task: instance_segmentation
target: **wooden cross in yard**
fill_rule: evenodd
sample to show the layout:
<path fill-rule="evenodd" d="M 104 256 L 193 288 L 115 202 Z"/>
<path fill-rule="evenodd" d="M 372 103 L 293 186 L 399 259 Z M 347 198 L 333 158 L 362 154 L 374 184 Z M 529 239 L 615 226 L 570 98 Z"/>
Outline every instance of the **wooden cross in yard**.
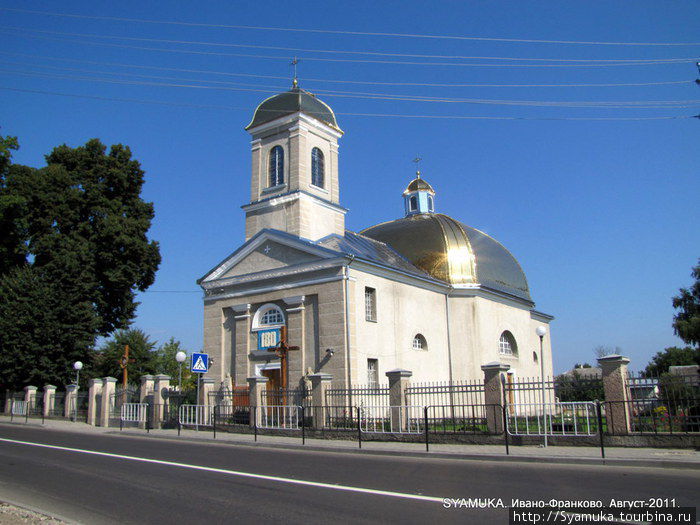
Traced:
<path fill-rule="evenodd" d="M 301 350 L 299 346 L 289 346 L 287 339 L 287 327 L 283 326 L 280 330 L 280 340 L 278 344 L 275 348 L 275 355 L 280 357 L 281 365 L 281 373 L 280 384 L 282 390 L 286 390 L 287 386 L 288 364 L 288 352 Z"/>
<path fill-rule="evenodd" d="M 128 380 L 128 364 L 135 362 L 135 359 L 129 359 L 129 344 L 125 345 L 124 353 L 119 360 L 119 365 L 123 372 L 122 384 L 123 388 L 123 403 L 127 402 L 126 401 L 127 390 Z"/>

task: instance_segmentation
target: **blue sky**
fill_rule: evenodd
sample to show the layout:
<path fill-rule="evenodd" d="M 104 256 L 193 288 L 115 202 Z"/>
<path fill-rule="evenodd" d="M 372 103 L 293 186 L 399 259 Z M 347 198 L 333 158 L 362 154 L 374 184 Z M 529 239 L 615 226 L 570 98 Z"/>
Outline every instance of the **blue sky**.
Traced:
<path fill-rule="evenodd" d="M 315 92 L 333 108 L 346 135 L 341 140 L 341 201 L 348 208 L 347 227 L 354 231 L 402 215 L 401 192 L 414 173 L 413 157 L 422 156 L 422 172 L 436 189 L 436 209 L 498 238 L 515 255 L 526 272 L 537 308 L 557 317 L 552 326 L 555 369 L 561 372 L 577 362 L 594 361 L 593 348 L 599 345 L 619 346 L 639 369 L 656 351 L 681 342 L 673 335 L 671 296 L 690 283 L 690 270 L 700 256 L 697 153 L 700 119 L 700 89 L 695 61 L 700 58 L 699 5 L 696 1 L 542 2 L 432 2 L 317 2 L 29 2 L 0 1 L 0 134 L 18 136 L 22 147 L 14 161 L 37 166 L 56 144 L 79 145 L 96 136 L 106 143 L 127 143 L 147 173 L 144 198 L 155 203 L 156 216 L 150 235 L 161 243 L 163 261 L 153 288 L 141 295 L 136 325 L 161 342 L 173 336 L 191 350 L 201 349 L 202 303 L 195 280 L 244 241 L 244 217 L 240 208 L 249 198 L 249 135 L 243 130 L 259 100 L 290 87 L 290 57 L 299 56 L 300 86 Z M 360 35 L 355 32 L 405 34 L 414 36 Z M 334 32 L 280 31 L 269 28 L 320 30 Z M 499 39 L 425 38 L 421 35 Z M 134 19 L 194 24 L 146 23 Z M 691 45 L 607 45 L 618 43 Z"/>

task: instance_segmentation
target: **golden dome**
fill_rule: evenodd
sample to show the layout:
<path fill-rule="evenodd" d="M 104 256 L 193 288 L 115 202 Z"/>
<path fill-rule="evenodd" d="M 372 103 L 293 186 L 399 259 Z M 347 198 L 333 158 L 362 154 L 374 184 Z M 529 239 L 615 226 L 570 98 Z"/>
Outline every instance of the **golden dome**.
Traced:
<path fill-rule="evenodd" d="M 385 243 L 409 260 L 413 264 L 436 278 L 454 285 L 478 285 L 532 302 L 525 274 L 517 261 L 504 246 L 486 234 L 459 222 L 443 214 L 432 213 L 411 215 L 400 219 L 379 224 L 363 230 L 361 234 Z"/>
<path fill-rule="evenodd" d="M 422 179 L 419 172 L 416 172 L 417 177 L 410 182 L 407 187 L 403 194 L 405 195 L 417 191 L 427 191 L 435 195 L 435 193 L 432 187 L 426 180 Z"/>

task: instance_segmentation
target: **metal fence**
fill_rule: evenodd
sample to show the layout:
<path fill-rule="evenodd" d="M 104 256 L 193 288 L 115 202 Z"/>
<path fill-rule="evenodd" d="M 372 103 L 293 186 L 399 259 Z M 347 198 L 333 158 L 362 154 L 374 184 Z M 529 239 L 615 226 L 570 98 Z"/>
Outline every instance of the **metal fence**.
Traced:
<path fill-rule="evenodd" d="M 412 384 L 406 389 L 407 403 L 409 405 L 438 406 L 457 405 L 461 406 L 466 405 L 483 405 L 485 401 L 484 398 L 484 386 L 483 381 L 476 380 L 452 383 L 448 382 L 438 382 L 416 383 Z"/>
<path fill-rule="evenodd" d="M 599 431 L 596 407 L 595 402 L 559 402 L 557 403 L 516 404 L 511 406 L 511 410 L 506 411 L 506 422 L 507 430 L 510 435 L 589 436 L 596 435 Z"/>
<path fill-rule="evenodd" d="M 696 375 L 683 375 L 675 373 L 668 373 L 657 376 L 630 373 L 626 379 L 627 396 L 626 413 L 629 418 L 630 431 L 634 433 L 643 433 L 666 434 L 700 432 L 700 378 Z M 620 401 L 613 401 L 611 406 L 624 403 Z"/>
<path fill-rule="evenodd" d="M 66 396 L 65 392 L 55 392 L 51 396 L 49 400 L 49 404 L 48 417 L 58 417 L 62 418 L 65 417 L 65 400 Z"/>
<path fill-rule="evenodd" d="M 110 417 L 117 418 L 121 416 L 122 412 L 121 410 L 122 406 L 135 403 L 139 403 L 140 399 L 140 392 L 138 387 L 134 385 L 128 385 L 125 390 L 120 384 L 116 388 L 114 393 L 110 394 L 109 408 L 110 410 Z"/>
<path fill-rule="evenodd" d="M 265 429 L 287 429 L 296 430 L 300 429 L 303 422 L 303 407 L 298 405 L 267 405 L 258 409 L 259 411 L 257 427 Z"/>
<path fill-rule="evenodd" d="M 179 424 L 182 426 L 209 426 L 212 421 L 212 417 L 213 407 L 210 405 L 194 405 L 184 404 L 179 407 Z"/>
<path fill-rule="evenodd" d="M 358 407 L 359 427 L 362 432 L 369 433 L 415 434 L 423 432 L 424 406 L 381 406 L 362 406 Z"/>
<path fill-rule="evenodd" d="M 381 406 L 388 407 L 390 403 L 389 390 L 388 385 L 354 385 L 349 388 L 332 386 L 326 390 L 325 403 L 329 406 Z"/>
<path fill-rule="evenodd" d="M 266 389 L 263 391 L 262 400 L 263 404 L 270 407 L 275 406 L 310 406 L 312 402 L 311 397 L 311 392 L 303 386 L 302 387 L 283 389 Z"/>
<path fill-rule="evenodd" d="M 123 403 L 120 408 L 120 419 L 124 422 L 130 422 L 145 423 L 148 415 L 148 403 Z"/>
<path fill-rule="evenodd" d="M 516 404 L 527 405 L 534 405 L 538 403 L 543 404 L 542 393 L 544 389 L 544 401 L 548 403 L 555 403 L 555 389 L 556 381 L 551 377 L 545 378 L 544 383 L 540 377 L 515 377 L 509 374 L 503 385 L 506 403 L 511 407 Z"/>
<path fill-rule="evenodd" d="M 428 432 L 435 434 L 488 434 L 488 419 L 492 418 L 494 422 L 502 418 L 502 405 L 475 404 L 461 405 L 435 405 L 425 407 L 425 422 Z"/>

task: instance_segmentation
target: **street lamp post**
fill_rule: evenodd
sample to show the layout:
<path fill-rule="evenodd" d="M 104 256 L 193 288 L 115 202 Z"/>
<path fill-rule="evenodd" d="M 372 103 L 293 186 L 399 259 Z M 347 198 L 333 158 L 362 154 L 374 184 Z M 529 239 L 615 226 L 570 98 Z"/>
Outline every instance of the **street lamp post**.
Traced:
<path fill-rule="evenodd" d="M 83 367 L 83 363 L 80 361 L 76 361 L 73 365 L 74 370 L 76 370 L 76 384 L 74 400 L 74 421 L 78 422 L 77 421 L 77 407 L 78 401 L 79 381 L 79 377 L 80 371 Z"/>
<path fill-rule="evenodd" d="M 541 376 L 541 398 L 543 413 L 544 439 L 544 446 L 547 447 L 547 421 L 546 400 L 545 383 L 544 366 L 543 343 L 543 339 L 547 332 L 547 328 L 541 325 L 536 328 L 536 333 L 540 341 L 540 354 Z"/>
<path fill-rule="evenodd" d="M 181 393 L 182 391 L 182 367 L 183 363 L 187 358 L 187 357 L 186 353 L 182 351 L 178 351 L 175 356 L 176 361 L 179 363 L 179 379 L 178 384 L 180 391 Z"/>

